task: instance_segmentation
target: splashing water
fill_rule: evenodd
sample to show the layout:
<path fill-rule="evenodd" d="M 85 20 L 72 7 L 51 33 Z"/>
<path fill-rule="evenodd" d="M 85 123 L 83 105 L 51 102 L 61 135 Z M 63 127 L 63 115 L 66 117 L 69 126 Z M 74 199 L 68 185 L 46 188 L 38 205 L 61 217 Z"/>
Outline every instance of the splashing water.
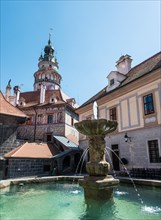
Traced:
<path fill-rule="evenodd" d="M 119 195 L 117 196 L 123 195 L 127 195 L 129 193 L 120 191 L 115 191 L 115 195 Z"/>
<path fill-rule="evenodd" d="M 153 214 L 157 214 L 161 213 L 161 208 L 157 207 L 159 206 L 154 207 L 150 206 L 151 207 L 145 206 L 143 208 L 142 206 L 142 211 Z"/>
<path fill-rule="evenodd" d="M 82 191 L 78 190 L 73 190 L 75 191 L 71 191 L 71 193 L 76 194 L 80 193 Z"/>
<path fill-rule="evenodd" d="M 123 166 L 129 177 L 132 183 L 137 194 L 139 200 L 141 204 L 145 204 L 144 203 L 142 199 L 141 196 L 138 192 L 137 188 L 129 172 L 124 164 L 115 152 L 115 151 L 111 149 L 111 148 L 106 146 L 107 150 L 108 149 L 115 154 L 115 155 Z"/>
<path fill-rule="evenodd" d="M 88 152 L 89 148 L 88 148 L 84 150 L 83 154 L 81 156 L 80 160 L 79 160 L 79 162 L 76 168 L 76 171 L 75 171 L 75 177 L 77 175 L 79 167 L 80 166 L 81 162 L 82 161 L 82 166 L 81 166 L 81 169 L 82 169 L 83 163 Z M 83 159 L 83 160 L 82 160 Z M 80 171 L 81 172 L 81 171 Z"/>

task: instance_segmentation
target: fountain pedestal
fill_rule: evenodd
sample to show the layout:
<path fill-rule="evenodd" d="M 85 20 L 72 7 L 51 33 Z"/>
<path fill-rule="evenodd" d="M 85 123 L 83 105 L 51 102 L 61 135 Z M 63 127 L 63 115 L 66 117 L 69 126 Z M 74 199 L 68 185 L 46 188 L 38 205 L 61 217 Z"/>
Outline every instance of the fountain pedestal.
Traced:
<path fill-rule="evenodd" d="M 119 181 L 118 179 L 114 179 L 111 175 L 107 175 L 110 169 L 110 164 L 106 161 L 105 154 L 105 141 L 104 139 L 106 134 L 111 132 L 115 130 L 117 126 L 117 122 L 113 121 L 108 121 L 105 119 L 96 119 L 92 120 L 85 120 L 75 124 L 76 129 L 81 133 L 88 136 L 89 140 L 89 161 L 86 166 L 87 174 L 88 172 L 89 176 L 85 176 L 83 180 L 79 180 L 79 184 L 84 188 L 84 193 L 85 199 L 86 201 L 91 200 L 109 200 L 113 198 L 113 187 L 118 185 Z"/>
<path fill-rule="evenodd" d="M 113 187 L 118 185 L 119 181 L 120 180 L 114 179 L 111 175 L 107 175 L 107 176 L 102 178 L 99 176 L 85 176 L 84 179 L 80 179 L 78 184 L 84 188 L 84 196 L 86 201 L 91 200 L 97 200 L 101 201 L 106 200 L 104 201 L 111 200 L 113 197 Z"/>

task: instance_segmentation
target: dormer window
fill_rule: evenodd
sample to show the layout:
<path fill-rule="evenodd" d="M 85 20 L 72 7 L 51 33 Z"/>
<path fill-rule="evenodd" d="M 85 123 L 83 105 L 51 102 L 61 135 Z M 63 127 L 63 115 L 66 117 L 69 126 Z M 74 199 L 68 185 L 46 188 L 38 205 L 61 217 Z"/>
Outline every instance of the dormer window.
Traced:
<path fill-rule="evenodd" d="M 110 85 L 111 87 L 114 83 L 114 79 L 111 79 L 110 81 Z"/>

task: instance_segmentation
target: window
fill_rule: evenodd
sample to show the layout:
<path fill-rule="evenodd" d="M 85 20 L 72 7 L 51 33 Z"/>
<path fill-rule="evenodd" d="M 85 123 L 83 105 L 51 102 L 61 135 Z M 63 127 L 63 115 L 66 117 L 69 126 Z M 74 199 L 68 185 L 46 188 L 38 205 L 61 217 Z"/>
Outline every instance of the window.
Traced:
<path fill-rule="evenodd" d="M 111 87 L 114 83 L 114 79 L 111 79 L 110 81 L 110 85 Z"/>
<path fill-rule="evenodd" d="M 143 97 L 144 107 L 144 114 L 146 115 L 154 113 L 154 109 L 153 98 L 153 94 L 151 94 L 153 93 L 149 94 Z"/>
<path fill-rule="evenodd" d="M 150 163 L 159 163 L 159 151 L 158 144 L 158 140 L 151 140 L 149 141 L 148 142 L 149 155 Z"/>
<path fill-rule="evenodd" d="M 47 123 L 50 124 L 52 124 L 53 120 L 53 115 L 48 115 Z"/>
<path fill-rule="evenodd" d="M 74 126 L 74 120 L 75 119 L 71 118 L 71 126 Z"/>
<path fill-rule="evenodd" d="M 110 110 L 110 120 L 117 120 L 116 109 L 116 107 L 115 107 L 111 109 Z"/>

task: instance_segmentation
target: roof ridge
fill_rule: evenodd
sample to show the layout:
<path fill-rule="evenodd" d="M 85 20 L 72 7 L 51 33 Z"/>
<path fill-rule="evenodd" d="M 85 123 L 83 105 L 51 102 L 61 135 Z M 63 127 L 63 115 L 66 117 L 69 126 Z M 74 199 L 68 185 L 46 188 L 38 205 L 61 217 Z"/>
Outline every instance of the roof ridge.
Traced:
<path fill-rule="evenodd" d="M 157 53 L 143 61 L 130 69 L 131 70 L 127 73 L 130 74 L 131 71 L 136 68 L 140 66 L 150 60 L 154 58 L 155 57 L 156 57 L 160 54 L 161 56 L 161 51 Z"/>
<path fill-rule="evenodd" d="M 25 142 L 25 143 L 21 145 L 19 149 L 16 149 L 18 150 L 14 152 L 12 156 L 11 154 L 11 157 L 15 155 L 15 157 L 17 153 L 23 148 L 25 147 L 23 146 L 27 145 L 25 144 L 29 142 Z"/>

